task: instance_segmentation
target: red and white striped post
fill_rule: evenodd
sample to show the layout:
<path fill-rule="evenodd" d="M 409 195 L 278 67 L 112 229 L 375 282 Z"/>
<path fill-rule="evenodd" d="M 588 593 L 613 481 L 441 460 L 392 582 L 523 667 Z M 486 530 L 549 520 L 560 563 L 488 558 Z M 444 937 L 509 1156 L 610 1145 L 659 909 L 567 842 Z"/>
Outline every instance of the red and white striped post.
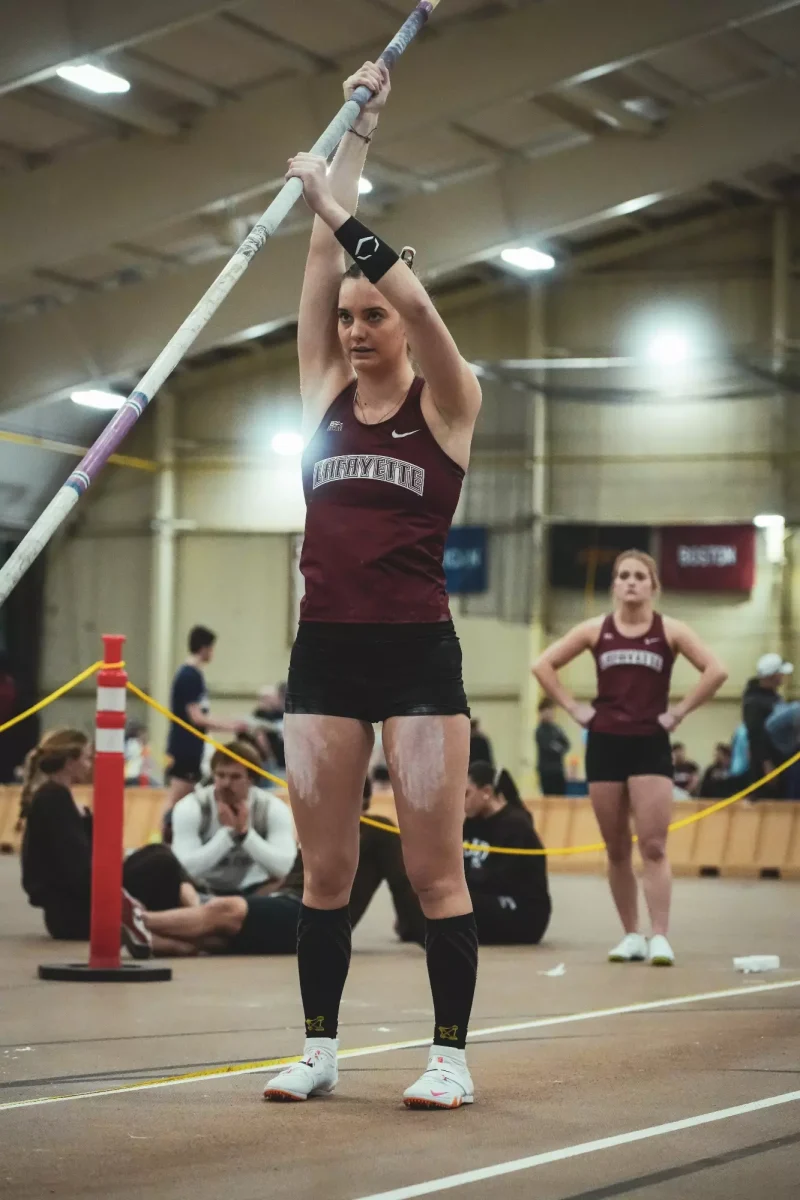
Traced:
<path fill-rule="evenodd" d="M 98 673 L 95 749 L 93 780 L 93 829 L 91 891 L 90 946 L 88 963 L 42 964 L 38 970 L 39 978 L 48 980 L 96 982 L 141 981 L 163 981 L 172 979 L 172 969 L 161 964 L 121 962 L 122 895 L 125 782 L 124 743 L 125 739 L 127 675 L 122 666 L 124 635 L 103 635 L 103 665 Z"/>
<path fill-rule="evenodd" d="M 93 800 L 93 837 L 90 948 L 89 967 L 94 968 L 120 967 L 121 942 L 123 835 L 125 771 L 124 747 L 126 716 L 126 686 L 129 678 L 121 665 L 125 638 L 121 635 L 103 635 L 104 664 L 98 674 Z"/>

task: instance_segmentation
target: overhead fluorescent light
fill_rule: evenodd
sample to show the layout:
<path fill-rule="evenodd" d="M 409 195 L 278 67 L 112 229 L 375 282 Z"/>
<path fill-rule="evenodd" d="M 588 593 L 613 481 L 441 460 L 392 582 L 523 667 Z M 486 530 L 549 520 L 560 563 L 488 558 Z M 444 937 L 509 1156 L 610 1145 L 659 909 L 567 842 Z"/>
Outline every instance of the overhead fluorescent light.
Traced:
<path fill-rule="evenodd" d="M 303 438 L 299 433 L 287 431 L 277 433 L 273 437 L 271 443 L 272 450 L 277 454 L 284 456 L 296 456 L 301 454 L 303 449 Z"/>
<path fill-rule="evenodd" d="M 58 68 L 56 74 L 61 78 L 75 85 L 98 94 L 120 94 L 128 92 L 131 86 L 129 81 L 118 75 L 91 64 L 68 64 Z"/>
<path fill-rule="evenodd" d="M 363 176 L 359 180 L 358 189 L 359 195 L 369 195 L 374 189 L 374 187 L 370 180 Z"/>
<path fill-rule="evenodd" d="M 556 264 L 555 259 L 550 255 L 531 247 L 507 248 L 501 252 L 501 259 L 509 265 L 528 272 L 532 272 L 552 270 Z"/>
<path fill-rule="evenodd" d="M 100 410 L 111 411 L 116 411 L 124 404 L 126 397 L 102 389 L 89 389 L 72 392 L 70 397 L 73 402 L 79 405 Z"/>

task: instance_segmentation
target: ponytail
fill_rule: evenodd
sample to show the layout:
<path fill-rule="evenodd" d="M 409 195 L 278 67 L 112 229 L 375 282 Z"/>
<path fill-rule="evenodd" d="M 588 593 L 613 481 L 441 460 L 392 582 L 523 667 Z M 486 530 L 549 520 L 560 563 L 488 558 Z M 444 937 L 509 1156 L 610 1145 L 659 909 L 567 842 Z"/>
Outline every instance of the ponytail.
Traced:
<path fill-rule="evenodd" d="M 516 785 L 509 772 L 504 767 L 500 772 L 494 784 L 494 789 L 496 793 L 504 798 L 508 804 L 514 807 L 526 810 Z"/>
<path fill-rule="evenodd" d="M 28 816 L 37 778 L 39 774 L 39 765 L 41 760 L 42 752 L 38 745 L 26 755 L 23 766 L 22 785 L 18 822 L 17 828 L 19 829 Z"/>

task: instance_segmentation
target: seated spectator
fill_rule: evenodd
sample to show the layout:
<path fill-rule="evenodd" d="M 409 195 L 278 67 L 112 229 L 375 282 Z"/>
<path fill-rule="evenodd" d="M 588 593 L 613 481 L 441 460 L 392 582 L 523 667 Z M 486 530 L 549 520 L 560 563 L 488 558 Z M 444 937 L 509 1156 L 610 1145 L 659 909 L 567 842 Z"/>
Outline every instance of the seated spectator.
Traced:
<path fill-rule="evenodd" d="M 47 734 L 26 758 L 23 788 L 23 808 L 26 818 L 22 847 L 22 884 L 32 906 L 43 908 L 45 925 L 53 939 L 87 940 L 90 929 L 92 832 L 92 814 L 78 805 L 70 789 L 92 779 L 92 749 L 88 737 L 78 730 L 66 729 Z M 197 902 L 197 895 L 170 849 L 161 845 L 146 846 L 128 856 L 123 865 L 123 885 L 150 908 L 168 908 Z"/>
<path fill-rule="evenodd" d="M 695 796 L 699 782 L 699 768 L 698 764 L 688 759 L 684 743 L 676 742 L 672 746 L 673 775 L 674 785 L 676 789 L 685 794 L 686 798 Z"/>
<path fill-rule="evenodd" d="M 194 955 L 198 953 L 253 955 L 287 954 L 296 952 L 297 925 L 304 885 L 302 854 L 298 851 L 294 864 L 277 891 L 270 895 L 228 896 L 215 897 L 194 911 L 179 910 L 159 913 L 143 912 L 140 917 L 152 934 L 152 951 L 158 955 Z M 400 839 L 392 822 L 380 817 L 385 830 L 361 825 L 359 863 L 351 895 L 350 910 L 353 928 L 359 923 L 381 882 L 387 881 L 396 911 L 396 931 L 402 940 L 424 945 L 425 923 L 421 908 L 405 872 Z M 368 812 L 372 786 L 365 782 L 363 811 Z"/>
<path fill-rule="evenodd" d="M 284 877 L 294 861 L 297 849 L 290 810 L 280 798 L 255 784 L 259 776 L 218 750 L 211 759 L 212 784 L 198 787 L 189 795 L 179 800 L 173 811 L 173 851 L 184 868 L 202 890 L 218 895 L 249 895 Z M 249 742 L 235 741 L 228 748 L 236 754 L 256 766 L 260 766 L 258 753 Z"/>
<path fill-rule="evenodd" d="M 486 762 L 494 766 L 494 758 L 490 740 L 485 732 L 481 729 L 479 719 L 473 717 L 470 722 L 470 742 L 469 759 L 470 763 L 477 762 Z"/>
<path fill-rule="evenodd" d="M 700 787 L 699 794 L 700 798 L 715 799 L 723 799 L 734 793 L 731 787 L 731 747 L 724 743 L 718 743 L 715 748 L 713 761 L 704 773 Z"/>
<path fill-rule="evenodd" d="M 496 779 L 494 769 L 489 763 L 474 763 L 470 766 L 466 794 L 465 842 L 478 848 L 465 851 L 466 879 L 473 905 L 480 944 L 537 944 L 545 934 L 551 915 L 545 856 L 516 856 L 493 854 L 481 847 L 499 846 L 542 850 L 543 846 L 535 831 L 531 815 L 524 806 L 511 776 L 504 769 Z"/>
<path fill-rule="evenodd" d="M 570 741 L 555 719 L 556 705 L 549 699 L 545 697 L 538 706 L 539 720 L 535 736 L 537 752 L 537 768 L 542 796 L 562 796 L 566 794 L 566 777 L 563 758 L 570 748 Z"/>

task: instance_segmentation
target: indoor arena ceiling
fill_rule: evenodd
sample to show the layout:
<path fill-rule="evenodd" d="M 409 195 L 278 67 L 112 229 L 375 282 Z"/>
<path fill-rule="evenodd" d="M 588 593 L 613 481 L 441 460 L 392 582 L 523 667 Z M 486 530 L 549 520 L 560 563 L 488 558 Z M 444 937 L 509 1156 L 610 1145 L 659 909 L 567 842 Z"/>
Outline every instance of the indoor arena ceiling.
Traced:
<path fill-rule="evenodd" d="M 86 383 L 129 383 L 150 363 L 279 187 L 287 155 L 310 144 L 339 106 L 342 74 L 379 52 L 412 6 L 409 0 L 136 0 L 2 0 L 0 27 L 0 409 L 10 410 L 62 396 Z M 800 169 L 800 0 L 443 0 L 430 25 L 396 70 L 395 92 L 370 155 L 364 211 L 393 243 L 414 242 L 425 276 L 441 283 L 497 267 L 500 248 L 526 242 L 551 249 L 560 263 L 594 266 L 668 240 L 683 223 L 797 196 Z M 294 319 L 308 222 L 300 205 L 197 342 L 197 353 L 266 334 Z M 99 95 L 60 78 L 55 71 L 67 63 L 94 63 L 130 82 L 124 95 Z"/>

